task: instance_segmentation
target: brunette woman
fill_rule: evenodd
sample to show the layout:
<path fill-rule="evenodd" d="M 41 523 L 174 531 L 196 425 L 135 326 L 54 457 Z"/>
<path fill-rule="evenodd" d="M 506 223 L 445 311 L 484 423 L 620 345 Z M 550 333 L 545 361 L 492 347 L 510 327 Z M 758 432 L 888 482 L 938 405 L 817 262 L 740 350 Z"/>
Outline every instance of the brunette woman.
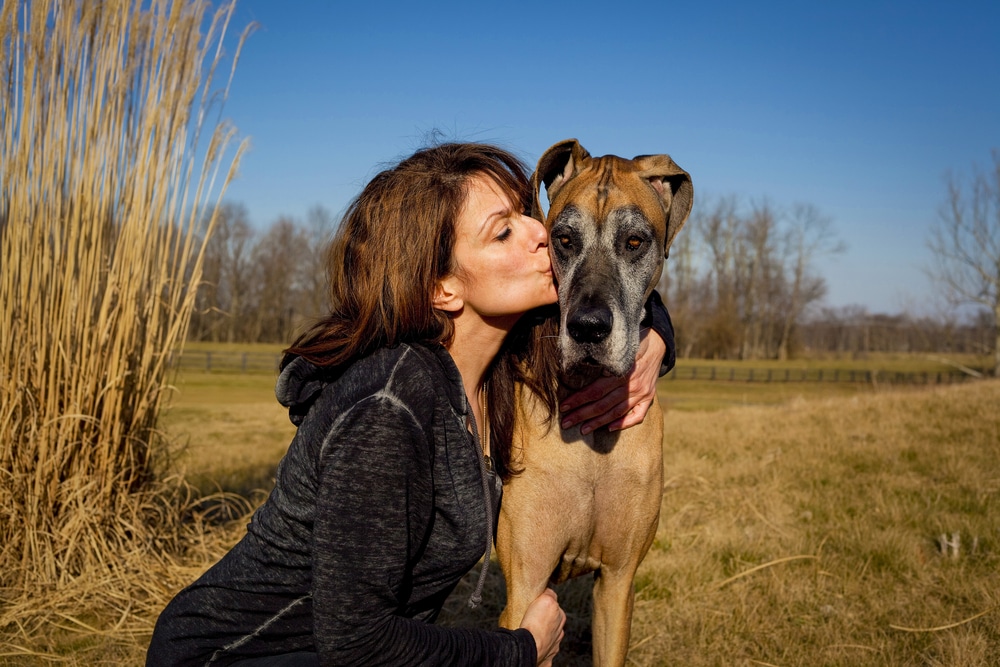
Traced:
<path fill-rule="evenodd" d="M 351 205 L 338 231 L 329 260 L 334 311 L 294 343 L 285 356 L 275 392 L 298 429 L 277 471 L 275 488 L 249 524 L 247 534 L 223 559 L 177 596 L 159 616 L 146 665 L 548 665 L 559 648 L 565 616 L 550 589 L 529 607 L 519 630 L 474 630 L 431 624 L 461 577 L 486 554 L 478 592 L 488 563 L 502 475 L 506 475 L 512 402 L 490 394 L 489 380 L 507 336 L 526 313 L 556 301 L 544 227 L 525 213 L 530 190 L 523 165 L 506 151 L 482 144 L 448 144 L 425 149 L 376 176 Z M 666 346 L 657 336 L 648 336 L 632 384 L 611 378 L 579 401 L 604 396 L 577 409 L 569 419 L 622 426 L 641 418 Z M 480 442 L 486 405 L 494 435 L 491 442 Z"/>

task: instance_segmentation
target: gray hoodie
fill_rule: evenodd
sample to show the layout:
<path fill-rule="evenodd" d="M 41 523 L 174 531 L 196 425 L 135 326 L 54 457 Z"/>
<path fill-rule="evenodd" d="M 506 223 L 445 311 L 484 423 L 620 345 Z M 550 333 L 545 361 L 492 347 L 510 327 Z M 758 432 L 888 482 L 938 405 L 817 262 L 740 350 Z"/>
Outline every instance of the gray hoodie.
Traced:
<path fill-rule="evenodd" d="M 476 564 L 490 538 L 496 499 L 487 504 L 480 445 L 467 426 L 468 405 L 459 372 L 442 346 L 402 345 L 380 350 L 337 371 L 319 368 L 298 357 L 281 372 L 275 393 L 299 428 L 278 468 L 275 489 L 254 515 L 246 535 L 223 559 L 175 597 L 158 619 L 147 657 L 147 665 L 225 665 L 242 659 L 297 652 L 317 653 L 322 665 L 535 665 L 535 642 L 528 631 L 487 631 L 436 626 L 431 624 L 460 578 Z M 489 478 L 488 492 L 498 486 Z"/>

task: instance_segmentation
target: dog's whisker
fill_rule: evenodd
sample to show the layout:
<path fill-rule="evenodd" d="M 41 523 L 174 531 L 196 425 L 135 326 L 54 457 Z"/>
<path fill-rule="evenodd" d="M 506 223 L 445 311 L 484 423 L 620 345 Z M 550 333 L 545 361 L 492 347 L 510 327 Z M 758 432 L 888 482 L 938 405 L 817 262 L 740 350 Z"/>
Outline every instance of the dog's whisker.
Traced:
<path fill-rule="evenodd" d="M 559 338 L 559 334 L 555 335 L 547 335 L 539 336 L 539 338 L 544 339 Z M 652 327 L 649 326 L 645 327 L 640 327 L 640 333 L 652 330 Z"/>

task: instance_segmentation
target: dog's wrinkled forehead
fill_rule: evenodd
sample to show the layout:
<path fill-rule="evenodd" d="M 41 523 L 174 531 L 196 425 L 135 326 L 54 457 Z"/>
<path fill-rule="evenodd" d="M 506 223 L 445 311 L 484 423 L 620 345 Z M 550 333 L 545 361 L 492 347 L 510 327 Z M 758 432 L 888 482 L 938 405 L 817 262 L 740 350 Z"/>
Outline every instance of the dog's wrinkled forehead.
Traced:
<path fill-rule="evenodd" d="M 690 175 L 682 169 L 666 154 L 639 155 L 630 160 L 611 155 L 595 158 L 574 139 L 568 139 L 552 145 L 540 158 L 531 179 L 533 192 L 532 215 L 541 220 L 546 220 L 550 226 L 571 203 L 585 216 L 597 224 L 605 224 L 611 217 L 609 213 L 624 206 L 632 206 L 656 231 L 657 240 L 661 240 L 664 255 L 668 254 L 670 246 L 690 214 L 693 202 L 693 190 Z M 549 203 L 549 215 L 543 216 L 540 194 L 544 185 Z"/>
<path fill-rule="evenodd" d="M 547 218 L 550 222 L 556 220 L 564 208 L 571 205 L 581 214 L 590 218 L 599 225 L 618 217 L 615 213 L 621 211 L 639 212 L 655 228 L 661 239 L 666 225 L 666 214 L 656 193 L 640 175 L 633 162 L 613 155 L 597 158 L 589 158 L 581 167 L 580 171 L 559 190 L 551 203 Z"/>

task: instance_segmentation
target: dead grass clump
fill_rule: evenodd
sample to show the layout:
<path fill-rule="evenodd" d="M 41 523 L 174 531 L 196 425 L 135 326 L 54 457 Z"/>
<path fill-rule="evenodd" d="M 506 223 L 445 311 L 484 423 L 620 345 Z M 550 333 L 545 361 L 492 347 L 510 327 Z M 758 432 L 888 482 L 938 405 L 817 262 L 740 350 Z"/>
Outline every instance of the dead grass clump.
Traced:
<path fill-rule="evenodd" d="M 146 530 L 147 543 L 134 540 L 130 549 L 123 549 L 100 562 L 92 559 L 72 582 L 62 585 L 37 586 L 31 596 L 23 595 L 9 601 L 2 610 L 2 633 L 0 637 L 0 664 L 45 664 L 62 661 L 72 665 L 119 664 L 141 664 L 156 618 L 170 599 L 221 557 L 245 532 L 245 525 L 261 497 L 246 498 L 228 493 L 209 496 L 178 478 L 155 482 L 145 495 L 147 504 L 138 508 L 144 521 L 159 528 L 155 535 Z"/>
<path fill-rule="evenodd" d="M 232 5 L 220 9 L 203 35 L 206 1 L 40 0 L 29 3 L 11 0 L 0 8 L 0 298 L 0 597 L 0 627 L 23 637 L 26 648 L 41 622 L 70 628 L 90 626 L 79 614 L 80 600 L 95 601 L 119 614 L 121 628 L 160 584 L 141 574 L 181 546 L 205 543 L 198 530 L 182 530 L 177 509 L 187 503 L 181 486 L 154 480 L 155 428 L 164 388 L 166 354 L 183 341 L 199 277 L 204 245 L 213 224 L 203 213 L 213 209 L 217 178 L 227 155 L 231 161 L 219 179 L 221 197 L 245 146 L 232 150 L 235 129 L 222 122 L 206 127 L 206 114 L 226 96 L 213 82 Z"/>

